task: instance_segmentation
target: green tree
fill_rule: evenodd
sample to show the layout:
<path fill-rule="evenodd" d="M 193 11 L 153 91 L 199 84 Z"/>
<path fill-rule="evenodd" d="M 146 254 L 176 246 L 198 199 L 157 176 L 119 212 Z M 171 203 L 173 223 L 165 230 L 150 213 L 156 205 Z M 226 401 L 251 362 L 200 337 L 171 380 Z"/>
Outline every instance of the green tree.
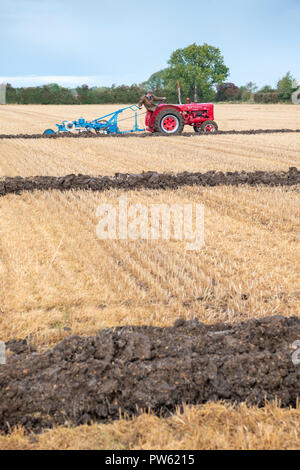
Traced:
<path fill-rule="evenodd" d="M 6 87 L 6 102 L 9 103 L 17 103 L 18 101 L 17 91 L 12 85 L 8 83 Z"/>
<path fill-rule="evenodd" d="M 258 89 L 258 88 L 255 83 L 254 83 L 251 81 L 244 86 L 240 87 L 240 92 L 241 100 L 244 101 L 252 101 L 254 100 L 254 96 Z"/>
<path fill-rule="evenodd" d="M 283 101 L 288 101 L 291 99 L 291 95 L 294 89 L 293 86 L 294 79 L 289 71 L 285 76 L 280 79 L 277 84 L 277 90 L 279 93 L 279 99 Z"/>
<path fill-rule="evenodd" d="M 182 95 L 182 97 L 192 97 L 196 85 L 198 90 L 199 100 L 205 101 L 214 99 L 216 95 L 215 86 L 219 85 L 226 80 L 229 75 L 229 68 L 225 65 L 223 56 L 218 48 L 206 44 L 198 45 L 195 43 L 183 49 L 178 49 L 172 53 L 168 62 L 169 66 L 163 73 L 163 78 L 165 87 L 169 95 L 176 99 L 177 82 L 179 79 Z"/>
<path fill-rule="evenodd" d="M 274 91 L 272 87 L 270 85 L 266 85 L 260 89 L 259 92 L 262 93 L 270 93 Z"/>
<path fill-rule="evenodd" d="M 160 71 L 153 73 L 147 81 L 141 84 L 141 85 L 146 91 L 150 90 L 159 95 L 161 91 L 164 90 L 165 86 L 165 78 L 164 80 L 166 69 L 165 69 L 160 70 Z"/>
<path fill-rule="evenodd" d="M 84 84 L 80 87 L 77 87 L 76 89 L 78 100 L 80 104 L 89 104 L 89 93 L 90 91 L 88 85 Z"/>

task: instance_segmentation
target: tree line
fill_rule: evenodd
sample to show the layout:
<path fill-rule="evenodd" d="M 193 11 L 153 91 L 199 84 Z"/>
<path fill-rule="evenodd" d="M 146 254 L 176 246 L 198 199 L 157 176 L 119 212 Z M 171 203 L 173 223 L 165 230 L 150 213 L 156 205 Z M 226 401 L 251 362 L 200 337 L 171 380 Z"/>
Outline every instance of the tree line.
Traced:
<path fill-rule="evenodd" d="M 217 87 L 216 100 L 219 101 L 231 101 L 265 103 L 282 103 L 291 101 L 291 94 L 295 91 L 294 84 L 295 80 L 292 76 L 290 71 L 277 82 L 276 88 L 272 88 L 269 84 L 260 89 L 253 82 L 249 82 L 246 86 L 237 87 L 234 83 L 223 83 Z"/>
<path fill-rule="evenodd" d="M 268 85 L 260 89 L 252 82 L 240 87 L 231 82 L 226 81 L 230 74 L 229 68 L 225 65 L 220 49 L 206 44 L 201 45 L 193 44 L 185 48 L 178 49 L 172 53 L 168 62 L 168 67 L 152 74 L 148 80 L 140 84 L 105 87 L 90 87 L 85 84 L 74 89 L 67 88 L 54 84 L 35 87 L 28 87 L 14 88 L 8 83 L 6 93 L 6 102 L 22 104 L 85 104 L 136 103 L 148 89 L 161 96 L 166 96 L 168 102 L 178 102 L 177 84 L 180 83 L 182 101 L 185 102 L 186 98 L 202 102 L 209 101 L 217 101 L 270 103 L 289 102 L 293 91 L 294 79 L 289 72 L 278 81 L 276 89 Z"/>

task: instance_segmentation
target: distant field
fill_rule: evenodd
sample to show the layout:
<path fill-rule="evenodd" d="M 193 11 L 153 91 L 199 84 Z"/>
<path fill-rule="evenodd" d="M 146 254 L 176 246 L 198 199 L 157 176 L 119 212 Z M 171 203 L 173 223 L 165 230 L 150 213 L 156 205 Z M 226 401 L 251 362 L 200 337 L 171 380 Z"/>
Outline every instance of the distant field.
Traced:
<path fill-rule="evenodd" d="M 127 105 L 7 105 L 0 107 L 0 133 L 39 133 L 49 127 L 55 129 L 55 124 L 63 120 L 72 120 L 82 116 L 88 119 L 94 119 L 114 111 Z M 282 104 L 278 105 L 246 104 L 215 104 L 215 118 L 221 130 L 244 129 L 288 128 L 293 129 L 299 129 L 300 119 L 300 106 L 290 104 L 286 105 Z M 144 116 L 140 116 L 139 125 L 144 126 Z M 128 117 L 130 114 L 121 114 L 120 119 Z M 128 125 L 125 120 L 121 126 L 125 129 Z M 144 108 L 140 113 L 145 112 Z M 189 126 L 185 129 L 189 130 Z"/>
<path fill-rule="evenodd" d="M 61 139 L 53 141 L 43 140 L 0 140 L 0 176 L 64 175 L 68 173 L 101 174 L 113 174 L 117 172 L 138 172 L 150 170 L 161 171 L 200 171 L 217 170 L 226 171 L 259 169 L 264 170 L 287 169 L 291 166 L 297 166 L 299 161 L 300 141 L 298 134 L 267 134 L 265 135 L 229 135 L 207 136 L 203 138 L 197 136 L 168 139 L 152 138 L 150 143 L 147 139 L 131 137 L 127 139 L 82 139 L 77 140 Z M 82 115 L 91 119 L 116 109 L 118 106 L 11 106 L 0 107 L 0 133 L 39 133 L 48 127 L 55 128 L 55 123 L 65 119 L 74 119 Z M 218 105 L 215 118 L 221 130 L 300 128 L 300 107 L 289 105 L 260 106 L 256 105 Z M 144 125 L 144 116 L 140 117 L 140 126 Z M 191 127 L 187 125 L 186 130 L 191 131 Z M 126 125 L 128 121 L 124 121 L 122 125 Z"/>
<path fill-rule="evenodd" d="M 299 187 L 187 187 L 174 191 L 144 190 L 127 192 L 129 203 L 203 203 L 205 208 L 205 247 L 199 252 L 186 252 L 181 241 L 100 241 L 96 235 L 96 207 L 103 202 L 117 203 L 122 191 L 114 190 L 101 193 L 86 191 L 24 193 L 0 197 L 0 339 L 5 341 L 30 335 L 41 352 L 71 334 L 92 335 L 107 327 L 132 324 L 171 325 L 179 316 L 189 319 L 196 317 L 202 322 L 237 321 L 279 314 L 284 316 L 299 315 L 300 307 L 300 198 Z M 286 170 L 290 167 L 300 168 L 300 135 L 288 134 L 224 135 L 141 139 L 135 137 L 106 139 L 0 140 L 0 177 L 47 175 L 62 176 L 72 173 L 112 175 L 116 172 L 138 173 L 150 170 L 164 172 L 200 171 Z M 69 448 L 84 437 L 82 446 L 86 448 L 208 448 L 270 448 L 274 447 L 295 448 L 299 445 L 299 410 L 281 410 L 271 407 L 264 410 L 244 408 L 238 412 L 219 403 L 190 408 L 168 420 L 143 415 L 131 424 L 123 420 L 113 424 L 72 429 L 59 428 L 49 433 L 48 438 L 39 437 L 35 446 Z M 119 106 L 11 106 L 0 106 L 0 134 L 21 133 L 38 133 L 64 119 L 94 118 L 114 110 Z M 300 128 L 300 106 L 284 105 L 218 105 L 215 118 L 221 130 Z M 0 437 L 0 448 L 30 448 L 34 446 L 20 430 L 11 436 Z M 153 426 L 152 436 L 145 430 Z M 206 426 L 202 420 L 209 415 Z"/>

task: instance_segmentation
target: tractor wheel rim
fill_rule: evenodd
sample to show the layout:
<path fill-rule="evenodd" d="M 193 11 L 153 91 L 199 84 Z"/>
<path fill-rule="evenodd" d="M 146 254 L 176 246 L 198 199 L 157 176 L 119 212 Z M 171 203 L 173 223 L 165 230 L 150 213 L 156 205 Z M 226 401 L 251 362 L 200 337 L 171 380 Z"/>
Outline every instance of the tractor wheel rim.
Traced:
<path fill-rule="evenodd" d="M 215 132 L 215 126 L 214 126 L 210 124 L 206 125 L 204 128 L 204 132 Z"/>
<path fill-rule="evenodd" d="M 167 115 L 163 117 L 161 123 L 162 130 L 167 133 L 172 133 L 176 132 L 179 127 L 179 120 L 176 116 L 172 115 Z"/>

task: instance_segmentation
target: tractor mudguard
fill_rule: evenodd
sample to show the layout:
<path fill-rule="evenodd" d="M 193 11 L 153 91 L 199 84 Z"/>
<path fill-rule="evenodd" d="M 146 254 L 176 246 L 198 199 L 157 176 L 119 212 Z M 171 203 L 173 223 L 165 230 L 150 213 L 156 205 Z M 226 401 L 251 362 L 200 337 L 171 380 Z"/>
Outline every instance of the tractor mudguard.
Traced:
<path fill-rule="evenodd" d="M 171 108 L 180 112 L 179 106 L 174 105 L 170 104 L 160 104 L 155 111 L 147 111 L 145 120 L 146 130 L 153 133 L 155 132 L 155 121 L 158 114 L 165 108 L 169 109 Z"/>

